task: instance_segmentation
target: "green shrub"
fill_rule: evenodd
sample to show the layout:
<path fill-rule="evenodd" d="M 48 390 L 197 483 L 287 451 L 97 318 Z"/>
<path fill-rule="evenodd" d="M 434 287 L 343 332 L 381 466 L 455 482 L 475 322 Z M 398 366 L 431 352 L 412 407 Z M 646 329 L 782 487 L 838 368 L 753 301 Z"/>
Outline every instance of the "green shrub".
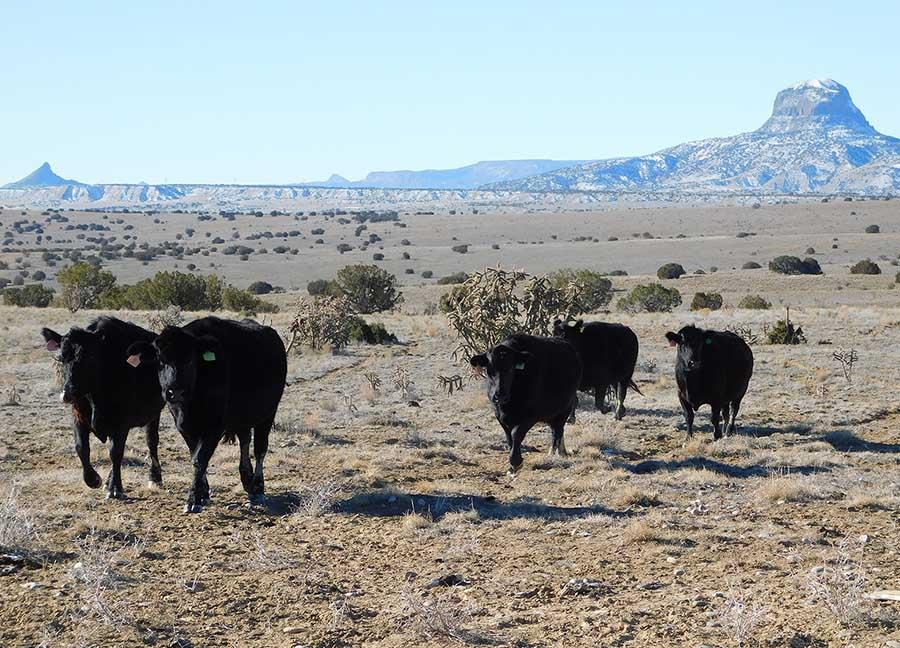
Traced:
<path fill-rule="evenodd" d="M 421 273 L 421 277 L 425 279 L 431 279 L 433 276 L 433 271 L 429 270 L 426 270 Z"/>
<path fill-rule="evenodd" d="M 548 279 L 555 288 L 562 289 L 568 285 L 574 283 L 580 285 L 579 296 L 579 301 L 582 306 L 584 313 L 592 312 L 606 307 L 612 299 L 612 282 L 597 272 L 588 270 L 561 269 L 548 275 Z"/>
<path fill-rule="evenodd" d="M 368 323 L 362 318 L 354 315 L 351 319 L 350 331 L 349 336 L 351 341 L 373 345 L 394 344 L 398 343 L 397 337 L 388 331 L 382 323 Z"/>
<path fill-rule="evenodd" d="M 317 279 L 307 283 L 307 291 L 312 296 L 321 296 L 323 295 L 338 296 L 342 293 L 334 280 Z"/>
<path fill-rule="evenodd" d="M 869 259 L 864 259 L 853 265 L 850 269 L 850 274 L 875 275 L 881 274 L 881 268 Z"/>
<path fill-rule="evenodd" d="M 807 341 L 801 327 L 795 327 L 793 323 L 786 319 L 780 320 L 772 327 L 767 332 L 768 343 L 774 345 L 790 345 L 805 344 Z"/>
<path fill-rule="evenodd" d="M 336 278 L 337 285 L 348 300 L 351 306 L 357 313 L 366 314 L 391 310 L 403 301 L 402 293 L 398 290 L 396 277 L 384 270 L 374 265 L 364 265 L 360 264 L 346 266 L 339 271 Z"/>
<path fill-rule="evenodd" d="M 277 312 L 277 306 L 265 301 L 246 291 L 230 286 L 225 286 L 222 291 L 222 308 L 229 311 L 251 315 L 255 315 L 259 313 L 268 313 Z"/>
<path fill-rule="evenodd" d="M 104 294 L 112 289 L 116 283 L 116 278 L 111 272 L 105 271 L 94 265 L 84 262 L 79 262 L 60 270 L 57 276 L 57 280 L 62 289 L 61 298 L 63 305 L 72 312 L 87 308 L 96 308 L 100 306 Z"/>
<path fill-rule="evenodd" d="M 880 233 L 880 226 L 876 224 L 870 224 L 872 225 L 868 225 L 865 229 L 865 233 L 871 234 L 875 234 Z"/>
<path fill-rule="evenodd" d="M 3 301 L 4 305 L 24 307 L 30 307 L 45 308 L 50 304 L 55 294 L 53 290 L 39 284 L 33 284 L 20 288 L 6 288 L 3 293 Z"/>
<path fill-rule="evenodd" d="M 698 292 L 694 294 L 690 308 L 692 311 L 708 309 L 709 310 L 719 310 L 723 304 L 723 299 L 721 294 L 713 292 L 708 293 Z"/>
<path fill-rule="evenodd" d="M 747 295 L 742 298 L 738 304 L 738 308 L 758 310 L 767 310 L 771 308 L 771 303 L 766 300 L 762 297 L 758 295 Z"/>
<path fill-rule="evenodd" d="M 252 283 L 248 286 L 247 291 L 248 292 L 255 295 L 262 295 L 271 293 L 275 288 L 269 283 L 264 281 L 257 281 Z"/>
<path fill-rule="evenodd" d="M 469 277 L 468 273 L 462 272 L 459 272 L 439 278 L 437 282 L 438 285 L 446 285 L 461 284 L 465 282 Z"/>
<path fill-rule="evenodd" d="M 679 263 L 666 263 L 657 270 L 657 277 L 660 279 L 676 279 L 685 274 L 685 269 Z"/>
<path fill-rule="evenodd" d="M 742 266 L 742 269 L 748 270 L 751 269 L 760 269 L 762 266 L 758 263 L 754 261 L 747 261 L 749 262 L 745 262 Z"/>
<path fill-rule="evenodd" d="M 682 303 L 682 299 L 678 290 L 674 288 L 666 288 L 659 283 L 639 285 L 632 289 L 628 295 L 620 299 L 617 304 L 619 310 L 631 313 L 644 312 L 670 312 Z"/>
<path fill-rule="evenodd" d="M 774 272 L 789 275 L 821 275 L 822 272 L 818 262 L 814 259 L 808 257 L 802 260 L 795 256 L 786 255 L 782 255 L 769 262 L 769 269 Z"/>

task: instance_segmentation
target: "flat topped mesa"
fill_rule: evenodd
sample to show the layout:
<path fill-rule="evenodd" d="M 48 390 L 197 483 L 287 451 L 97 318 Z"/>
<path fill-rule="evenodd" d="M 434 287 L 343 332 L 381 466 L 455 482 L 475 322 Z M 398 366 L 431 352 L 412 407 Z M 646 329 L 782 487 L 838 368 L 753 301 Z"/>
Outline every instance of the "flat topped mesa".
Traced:
<path fill-rule="evenodd" d="M 798 83 L 779 92 L 774 103 L 772 115 L 759 130 L 763 132 L 775 133 L 827 127 L 842 127 L 865 133 L 875 134 L 876 132 L 853 102 L 846 87 L 831 79 L 816 79 Z"/>

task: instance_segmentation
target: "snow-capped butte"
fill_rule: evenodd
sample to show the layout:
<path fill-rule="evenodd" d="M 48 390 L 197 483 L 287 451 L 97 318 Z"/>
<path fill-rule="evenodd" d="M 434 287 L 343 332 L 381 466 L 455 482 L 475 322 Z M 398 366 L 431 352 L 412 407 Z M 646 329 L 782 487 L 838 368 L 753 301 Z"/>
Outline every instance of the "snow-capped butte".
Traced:
<path fill-rule="evenodd" d="M 817 79 L 796 84 L 777 93 L 770 118 L 757 130 L 749 133 L 682 144 L 647 156 L 606 160 L 582 164 L 516 181 L 495 183 L 484 188 L 535 191 L 679 191 L 703 193 L 757 192 L 761 193 L 854 193 L 876 195 L 900 192 L 900 140 L 878 133 L 853 102 L 846 87 L 831 79 Z"/>

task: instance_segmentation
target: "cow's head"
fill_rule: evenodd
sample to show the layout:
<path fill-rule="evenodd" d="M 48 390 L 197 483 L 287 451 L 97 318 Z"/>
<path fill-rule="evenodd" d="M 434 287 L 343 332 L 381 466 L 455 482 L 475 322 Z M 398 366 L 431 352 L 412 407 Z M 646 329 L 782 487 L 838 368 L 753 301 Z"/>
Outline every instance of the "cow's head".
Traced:
<path fill-rule="evenodd" d="M 134 343 L 128 348 L 126 362 L 135 368 L 143 364 L 153 364 L 157 366 L 159 382 L 163 398 L 167 403 L 174 404 L 184 403 L 191 398 L 196 389 L 198 372 L 200 373 L 202 364 L 220 362 L 221 355 L 219 341 L 209 336 L 196 336 L 178 327 L 168 326 L 152 343 L 142 342 Z"/>
<path fill-rule="evenodd" d="M 667 332 L 666 337 L 670 346 L 678 347 L 678 361 L 686 371 L 694 371 L 702 368 L 705 355 L 709 352 L 709 348 L 712 344 L 712 340 L 707 332 L 692 325 L 684 327 L 677 333 Z"/>
<path fill-rule="evenodd" d="M 488 394 L 493 404 L 500 406 L 509 403 L 512 397 L 512 389 L 517 380 L 528 371 L 529 365 L 534 361 L 534 356 L 528 352 L 515 350 L 501 343 L 486 353 L 473 356 L 470 360 L 471 366 L 488 380 Z"/>
<path fill-rule="evenodd" d="M 61 363 L 63 384 L 60 399 L 67 403 L 74 403 L 76 398 L 86 396 L 93 393 L 100 388 L 102 344 L 103 340 L 102 334 L 75 327 L 63 336 L 48 328 L 42 328 L 41 334 L 45 342 L 45 348 L 56 355 L 56 359 Z"/>
<path fill-rule="evenodd" d="M 554 320 L 553 335 L 556 337 L 565 339 L 571 341 L 583 332 L 584 325 L 584 321 L 580 319 L 576 321 L 565 321 L 558 319 Z"/>

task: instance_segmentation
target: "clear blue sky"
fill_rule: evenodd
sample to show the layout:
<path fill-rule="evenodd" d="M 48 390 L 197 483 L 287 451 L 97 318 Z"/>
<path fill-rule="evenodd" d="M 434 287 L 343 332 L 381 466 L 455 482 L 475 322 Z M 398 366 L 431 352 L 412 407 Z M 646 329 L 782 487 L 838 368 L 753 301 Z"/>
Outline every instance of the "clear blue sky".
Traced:
<path fill-rule="evenodd" d="M 17 179 L 47 159 L 59 174 L 88 182 L 283 182 L 322 179 L 335 172 L 356 180 L 368 171 L 452 167 L 480 160 L 534 157 L 584 159 L 643 154 L 685 141 L 755 129 L 767 118 L 776 91 L 799 80 L 828 76 L 846 85 L 871 124 L 884 133 L 900 136 L 900 2 L 617 2 L 584 1 L 320 2 L 110 2 L 8 1 L 0 9 L 0 183 Z"/>

